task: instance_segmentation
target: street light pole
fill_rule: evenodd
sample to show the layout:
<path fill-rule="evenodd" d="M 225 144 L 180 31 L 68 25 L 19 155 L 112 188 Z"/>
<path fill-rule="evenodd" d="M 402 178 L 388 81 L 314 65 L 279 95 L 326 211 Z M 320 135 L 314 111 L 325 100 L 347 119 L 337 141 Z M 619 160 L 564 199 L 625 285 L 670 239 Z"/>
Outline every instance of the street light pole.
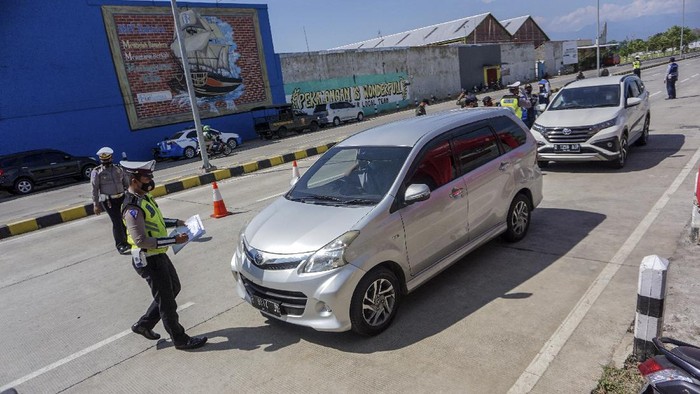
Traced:
<path fill-rule="evenodd" d="M 596 27 L 597 25 L 596 36 L 596 65 L 597 75 L 599 78 L 600 74 L 600 49 L 599 45 L 600 31 L 599 21 L 600 5 L 600 0 L 597 0 L 597 22 Z"/>
<path fill-rule="evenodd" d="M 193 85 L 185 44 L 181 36 L 180 20 L 180 16 L 176 6 L 176 0 L 171 0 L 171 6 L 174 19 L 175 29 L 181 55 L 181 59 L 185 78 L 188 91 L 191 108 L 197 136 L 199 144 L 200 152 L 203 164 L 203 169 L 208 172 L 216 168 L 210 164 L 206 150 L 206 145 L 204 142 L 204 138 Z"/>
<path fill-rule="evenodd" d="M 684 14 L 685 4 L 685 0 L 683 0 L 682 5 L 682 24 L 681 28 L 680 47 L 680 58 L 682 59 L 684 58 L 683 49 L 684 26 Z"/>

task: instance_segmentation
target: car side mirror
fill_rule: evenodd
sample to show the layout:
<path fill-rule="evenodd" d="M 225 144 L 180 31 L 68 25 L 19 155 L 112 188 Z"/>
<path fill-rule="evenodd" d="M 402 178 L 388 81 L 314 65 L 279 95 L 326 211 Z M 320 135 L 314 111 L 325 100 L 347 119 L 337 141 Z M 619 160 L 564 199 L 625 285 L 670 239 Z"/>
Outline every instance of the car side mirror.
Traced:
<path fill-rule="evenodd" d="M 546 108 L 546 104 L 539 104 L 536 106 L 536 110 L 540 112 L 544 112 Z"/>
<path fill-rule="evenodd" d="M 626 106 L 629 107 L 639 105 L 642 101 L 642 99 L 637 97 L 631 97 L 626 99 Z"/>
<path fill-rule="evenodd" d="M 411 204 L 416 202 L 423 201 L 429 199 L 430 195 L 430 190 L 428 186 L 424 184 L 412 184 L 408 186 L 404 195 L 404 200 L 407 204 Z"/>

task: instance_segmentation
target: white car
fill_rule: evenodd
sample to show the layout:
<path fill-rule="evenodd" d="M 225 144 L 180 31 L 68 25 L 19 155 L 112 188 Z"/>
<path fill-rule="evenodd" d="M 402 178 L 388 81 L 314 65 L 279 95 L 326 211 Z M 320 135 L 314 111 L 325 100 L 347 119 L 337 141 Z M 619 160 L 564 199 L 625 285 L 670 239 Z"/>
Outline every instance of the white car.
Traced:
<path fill-rule="evenodd" d="M 338 126 L 342 122 L 346 122 L 352 120 L 362 121 L 365 118 L 362 109 L 349 102 L 335 102 L 337 103 L 318 104 L 314 109 L 313 114 L 319 116 L 322 125 L 333 123 L 334 126 Z"/>
<path fill-rule="evenodd" d="M 193 128 L 180 131 L 158 143 L 153 150 L 153 155 L 156 160 L 170 158 L 174 159 L 183 158 L 191 159 L 197 154 L 198 144 L 196 129 Z M 242 143 L 241 137 L 235 133 L 231 133 L 221 132 L 215 129 L 210 128 L 209 131 L 215 136 L 219 136 L 232 150 Z"/>
<path fill-rule="evenodd" d="M 626 164 L 629 148 L 632 143 L 643 145 L 647 144 L 649 137 L 650 114 L 649 93 L 640 79 L 633 75 L 624 75 L 585 79 L 570 83 L 560 90 L 536 121 L 531 129 L 538 143 L 538 164 L 542 167 L 548 166 L 549 161 L 573 162 L 580 161 L 608 161 L 616 168 L 622 168 Z M 538 110 L 545 109 L 538 105 Z"/>

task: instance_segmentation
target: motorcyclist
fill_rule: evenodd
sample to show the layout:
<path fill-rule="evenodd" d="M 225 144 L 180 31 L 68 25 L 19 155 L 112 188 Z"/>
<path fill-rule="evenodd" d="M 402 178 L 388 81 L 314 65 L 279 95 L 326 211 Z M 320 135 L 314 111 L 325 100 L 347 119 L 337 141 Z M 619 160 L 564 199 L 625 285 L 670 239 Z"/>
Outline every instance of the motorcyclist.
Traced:
<path fill-rule="evenodd" d="M 214 135 L 211 130 L 210 126 L 206 125 L 203 128 L 205 142 L 205 146 L 207 153 L 211 153 L 211 149 L 214 142 Z"/>

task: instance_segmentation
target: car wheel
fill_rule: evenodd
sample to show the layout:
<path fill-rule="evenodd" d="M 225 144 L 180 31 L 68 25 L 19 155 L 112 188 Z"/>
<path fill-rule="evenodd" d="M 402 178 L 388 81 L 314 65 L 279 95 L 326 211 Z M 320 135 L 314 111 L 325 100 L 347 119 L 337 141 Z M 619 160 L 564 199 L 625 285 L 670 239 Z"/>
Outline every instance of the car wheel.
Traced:
<path fill-rule="evenodd" d="M 522 240 L 526 235 L 529 227 L 531 216 L 531 208 L 532 204 L 527 196 L 521 193 L 515 196 L 509 208 L 507 218 L 507 229 L 503 236 L 504 239 L 509 242 L 516 242 Z"/>
<path fill-rule="evenodd" d="M 627 136 L 626 134 L 621 137 L 619 144 L 619 154 L 617 159 L 612 162 L 612 166 L 617 169 L 621 169 L 625 166 L 629 148 L 628 145 Z"/>
<path fill-rule="evenodd" d="M 339 118 L 337 117 L 336 116 L 333 120 L 333 125 L 335 126 L 339 126 L 341 122 Z"/>
<path fill-rule="evenodd" d="M 383 268 L 377 268 L 367 273 L 359 282 L 352 296 L 350 308 L 350 316 L 353 332 L 361 335 L 372 336 L 379 334 L 389 326 L 396 315 L 400 302 L 400 292 L 397 278 L 390 270 Z"/>
<path fill-rule="evenodd" d="M 649 137 L 650 116 L 648 113 L 645 118 L 645 119 L 641 136 L 639 138 L 636 142 L 637 145 L 642 146 L 646 145 L 648 143 Z"/>
<path fill-rule="evenodd" d="M 83 167 L 81 172 L 82 176 L 82 179 L 86 180 L 90 180 L 91 178 L 91 174 L 93 170 L 93 169 L 97 166 L 88 164 Z"/>
<path fill-rule="evenodd" d="M 310 131 L 313 132 L 318 131 L 319 129 L 319 124 L 316 122 L 312 122 L 310 126 Z"/>
<path fill-rule="evenodd" d="M 13 190 L 18 194 L 22 194 L 22 195 L 30 193 L 34 190 L 34 183 L 31 179 L 27 178 L 20 178 L 15 181 Z"/>
<path fill-rule="evenodd" d="M 549 166 L 549 161 L 543 160 L 542 161 L 538 161 L 537 163 L 540 168 L 545 168 Z"/>
<path fill-rule="evenodd" d="M 278 129 L 277 132 L 279 138 L 283 138 L 287 136 L 288 136 L 288 132 L 287 128 L 283 126 Z"/>
<path fill-rule="evenodd" d="M 231 150 L 235 149 L 238 145 L 236 139 L 234 138 L 232 138 L 227 141 L 227 145 L 229 146 Z"/>
<path fill-rule="evenodd" d="M 193 158 L 196 154 L 195 149 L 192 147 L 186 147 L 184 151 L 184 157 L 188 159 L 189 159 Z"/>
<path fill-rule="evenodd" d="M 357 115 L 357 118 L 356 118 L 358 122 L 361 122 L 364 118 L 364 114 L 361 112 L 360 111 Z"/>

